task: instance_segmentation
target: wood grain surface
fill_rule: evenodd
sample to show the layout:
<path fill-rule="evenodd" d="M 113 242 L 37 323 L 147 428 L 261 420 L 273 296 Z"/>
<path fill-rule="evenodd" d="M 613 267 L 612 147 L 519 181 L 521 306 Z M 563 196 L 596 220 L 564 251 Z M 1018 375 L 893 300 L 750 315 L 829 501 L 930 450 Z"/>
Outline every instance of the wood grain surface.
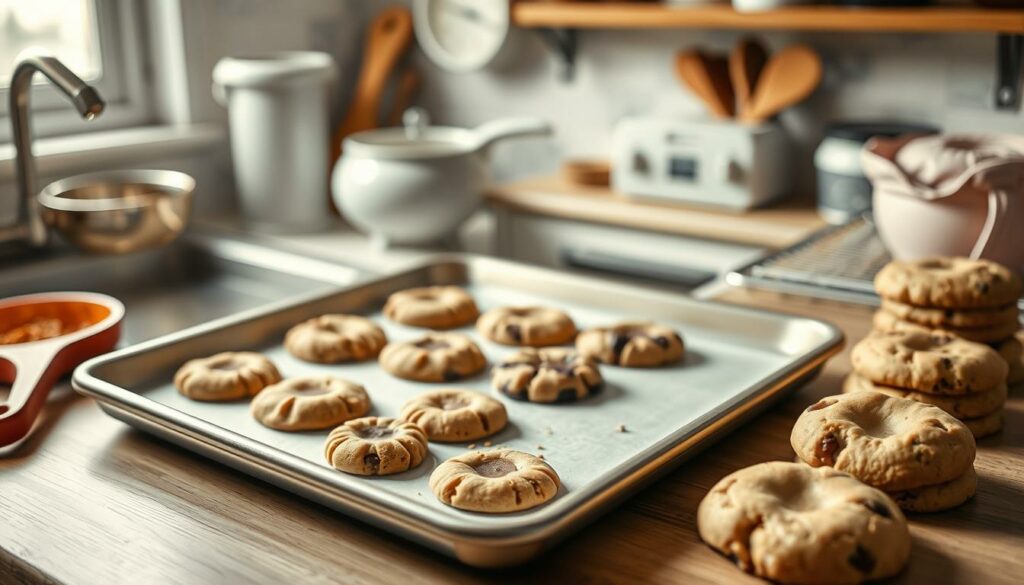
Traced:
<path fill-rule="evenodd" d="M 757 12 L 740 12 L 727 5 L 673 6 L 663 3 L 599 2 L 553 2 L 549 1 L 516 1 L 512 11 L 513 23 L 522 27 L 642 29 L 658 28 L 681 29 L 688 28 L 705 29 L 778 30 L 904 32 L 993 32 L 1024 33 L 1024 13 L 1017 9 L 995 9 L 972 6 L 911 7 L 897 8 L 887 6 L 871 7 L 849 7 L 824 5 L 787 7 Z"/>
<path fill-rule="evenodd" d="M 493 186 L 487 194 L 489 202 L 517 211 L 545 216 L 584 221 L 772 248 L 783 248 L 799 242 L 826 225 L 815 209 L 813 202 L 796 198 L 789 198 L 766 207 L 742 212 L 663 200 L 632 198 L 615 192 L 606 186 L 589 186 L 570 183 L 563 176 L 534 178 Z"/>
<path fill-rule="evenodd" d="M 848 351 L 830 361 L 823 375 L 793 396 L 531 564 L 521 568 L 491 572 L 475 570 L 136 431 L 102 414 L 93 402 L 66 391 L 57 393 L 47 406 L 44 420 L 29 440 L 0 460 L 0 583 L 134 584 L 273 583 L 587 583 L 757 583 L 698 541 L 694 510 L 708 488 L 724 475 L 755 462 L 793 459 L 788 440 L 791 426 L 801 409 L 821 396 L 837 392 L 848 367 Z M 914 541 L 911 562 L 895 583 L 1020 583 L 1024 568 L 1024 402 L 1019 388 L 1012 392 L 1007 411 L 1007 429 L 1000 435 L 979 442 L 977 497 L 956 511 L 911 517 Z M 855 342 L 869 327 L 868 308 L 746 291 L 727 291 L 726 300 L 820 317 L 840 325 Z"/>

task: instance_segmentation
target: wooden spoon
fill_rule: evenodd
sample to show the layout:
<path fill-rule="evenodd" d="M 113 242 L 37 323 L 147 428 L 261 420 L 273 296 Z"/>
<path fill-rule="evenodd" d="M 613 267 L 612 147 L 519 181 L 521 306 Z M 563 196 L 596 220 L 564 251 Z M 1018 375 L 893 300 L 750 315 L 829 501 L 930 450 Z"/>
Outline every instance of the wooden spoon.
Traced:
<path fill-rule="evenodd" d="M 761 75 L 754 92 L 749 110 L 743 113 L 742 121 L 752 124 L 759 124 L 808 97 L 820 83 L 822 76 L 822 65 L 820 57 L 813 49 L 804 45 L 792 45 L 774 56 L 769 60 Z"/>
<path fill-rule="evenodd" d="M 390 7 L 380 12 L 373 21 L 368 32 L 359 77 L 347 115 L 335 134 L 332 146 L 332 160 L 336 159 L 340 153 L 342 140 L 349 134 L 378 127 L 381 116 L 380 110 L 387 80 L 398 63 L 412 44 L 413 28 L 411 12 L 405 7 Z"/>
<path fill-rule="evenodd" d="M 731 83 L 729 77 L 729 66 L 727 57 L 712 54 L 699 50 L 691 50 L 678 53 L 676 60 L 676 70 L 679 77 L 706 105 L 714 116 L 721 119 L 728 119 L 733 116 L 735 102 Z"/>
<path fill-rule="evenodd" d="M 748 37 L 742 39 L 738 42 L 730 56 L 729 67 L 730 76 L 737 103 L 737 114 L 742 117 L 749 109 L 754 90 L 764 67 L 768 60 L 769 54 L 765 46 L 755 38 Z"/>

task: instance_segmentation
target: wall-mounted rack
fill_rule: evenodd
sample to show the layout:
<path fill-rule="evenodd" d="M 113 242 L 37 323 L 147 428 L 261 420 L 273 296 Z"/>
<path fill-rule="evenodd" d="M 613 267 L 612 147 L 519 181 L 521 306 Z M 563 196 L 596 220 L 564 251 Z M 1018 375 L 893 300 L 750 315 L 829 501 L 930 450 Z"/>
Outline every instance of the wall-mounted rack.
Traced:
<path fill-rule="evenodd" d="M 546 37 L 563 61 L 565 77 L 571 78 L 577 45 L 574 31 L 582 29 L 686 29 L 787 30 L 904 33 L 991 33 L 998 34 L 996 106 L 1001 109 L 1016 109 L 1020 102 L 1020 85 L 1024 39 L 1024 10 L 1015 10 L 962 7 L 876 8 L 852 8 L 837 6 L 801 6 L 754 13 L 738 12 L 724 5 L 681 7 L 652 3 L 606 2 L 591 3 L 519 1 L 512 5 L 512 22 L 521 27 L 547 30 Z"/>

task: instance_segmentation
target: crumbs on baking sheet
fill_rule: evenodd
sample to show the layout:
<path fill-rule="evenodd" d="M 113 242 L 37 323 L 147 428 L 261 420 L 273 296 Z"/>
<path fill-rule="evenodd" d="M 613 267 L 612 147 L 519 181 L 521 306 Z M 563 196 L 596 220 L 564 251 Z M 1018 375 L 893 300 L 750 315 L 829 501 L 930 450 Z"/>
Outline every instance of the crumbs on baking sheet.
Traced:
<path fill-rule="evenodd" d="M 536 449 L 539 450 L 544 450 L 545 448 L 543 445 L 539 444 L 537 446 L 536 444 Z"/>
<path fill-rule="evenodd" d="M 492 446 L 492 442 L 489 440 L 487 440 L 483 442 L 483 446 L 486 447 L 490 447 Z"/>
<path fill-rule="evenodd" d="M 478 446 L 474 443 L 471 443 L 467 445 L 467 449 L 474 449 Z"/>
<path fill-rule="evenodd" d="M 619 424 L 616 429 L 617 432 L 622 433 L 626 433 L 627 431 L 626 426 L 623 424 Z"/>

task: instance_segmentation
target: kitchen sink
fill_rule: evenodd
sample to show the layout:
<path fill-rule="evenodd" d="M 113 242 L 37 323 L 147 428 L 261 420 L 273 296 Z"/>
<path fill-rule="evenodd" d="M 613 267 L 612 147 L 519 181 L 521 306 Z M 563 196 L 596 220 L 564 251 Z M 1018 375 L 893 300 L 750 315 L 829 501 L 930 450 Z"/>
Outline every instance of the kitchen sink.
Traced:
<path fill-rule="evenodd" d="M 361 274 L 355 269 L 235 238 L 195 233 L 188 234 L 167 247 L 120 256 L 89 256 L 70 251 L 54 253 L 42 258 L 25 260 L 0 270 L 0 298 L 23 294 L 53 291 L 87 291 L 105 293 L 120 299 L 126 306 L 121 345 L 128 345 L 241 311 L 311 293 L 326 291 L 352 282 Z"/>

